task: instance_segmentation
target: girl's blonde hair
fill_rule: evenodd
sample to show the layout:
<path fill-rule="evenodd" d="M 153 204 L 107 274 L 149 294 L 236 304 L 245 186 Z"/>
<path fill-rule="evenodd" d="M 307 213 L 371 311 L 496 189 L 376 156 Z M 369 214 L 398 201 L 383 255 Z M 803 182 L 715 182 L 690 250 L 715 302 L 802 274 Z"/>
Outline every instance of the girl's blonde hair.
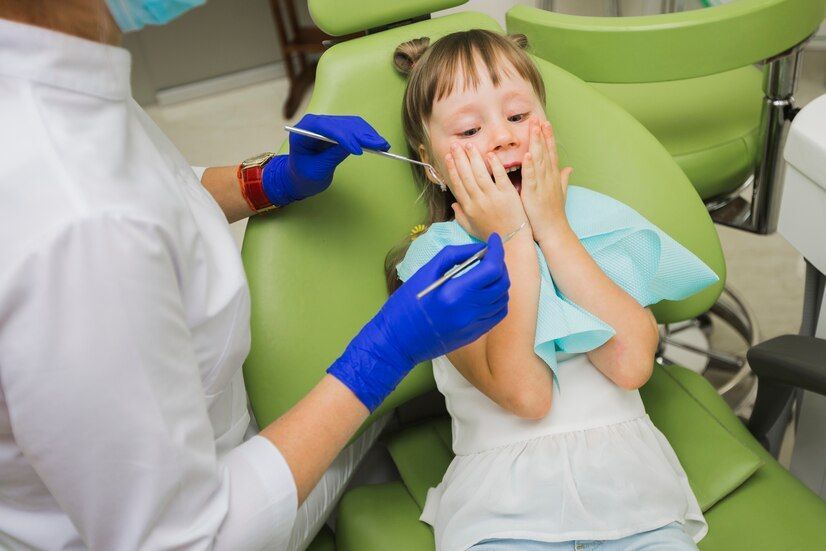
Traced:
<path fill-rule="evenodd" d="M 431 45 L 428 37 L 419 38 L 400 44 L 394 52 L 394 66 L 408 78 L 403 104 L 403 128 L 413 158 L 419 158 L 420 145 L 430 152 L 430 144 L 427 127 L 434 103 L 450 95 L 456 84 L 456 74 L 464 75 L 464 89 L 478 87 L 480 80 L 479 70 L 486 70 L 494 86 L 498 86 L 503 72 L 507 74 L 512 70 L 529 82 L 544 107 L 546 96 L 544 83 L 536 66 L 524 50 L 528 46 L 525 35 L 508 36 L 485 30 L 475 29 L 446 35 Z M 413 165 L 417 185 L 422 186 L 422 195 L 427 207 L 427 225 L 453 219 L 451 205 L 455 200 L 450 191 L 443 191 L 428 181 L 422 167 Z M 414 235 L 389 252 L 385 261 L 388 291 L 391 293 L 400 286 L 395 267 L 403 258 L 414 236 Z M 430 164 L 435 161 L 430 153 Z"/>

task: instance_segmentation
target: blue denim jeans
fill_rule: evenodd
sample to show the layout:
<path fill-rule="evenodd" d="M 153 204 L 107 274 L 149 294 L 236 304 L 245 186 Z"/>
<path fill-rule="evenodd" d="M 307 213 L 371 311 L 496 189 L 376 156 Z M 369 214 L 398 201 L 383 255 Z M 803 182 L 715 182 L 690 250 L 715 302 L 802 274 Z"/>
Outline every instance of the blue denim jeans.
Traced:
<path fill-rule="evenodd" d="M 674 551 L 697 550 L 697 546 L 684 530 L 681 524 L 675 522 L 651 531 L 632 535 L 618 540 L 580 540 L 561 542 L 545 542 L 529 540 L 503 539 L 485 540 L 471 547 L 472 551 L 588 551 L 596 550 L 601 551 Z"/>

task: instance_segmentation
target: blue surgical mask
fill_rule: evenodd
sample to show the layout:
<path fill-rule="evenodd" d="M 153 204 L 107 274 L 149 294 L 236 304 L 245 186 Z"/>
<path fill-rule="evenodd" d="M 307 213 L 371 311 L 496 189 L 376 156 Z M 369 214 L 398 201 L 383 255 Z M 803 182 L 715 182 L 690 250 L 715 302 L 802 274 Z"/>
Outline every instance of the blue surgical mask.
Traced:
<path fill-rule="evenodd" d="M 163 25 L 190 10 L 203 4 L 207 0 L 106 0 L 112 15 L 119 27 L 124 32 L 137 31 L 147 25 Z"/>

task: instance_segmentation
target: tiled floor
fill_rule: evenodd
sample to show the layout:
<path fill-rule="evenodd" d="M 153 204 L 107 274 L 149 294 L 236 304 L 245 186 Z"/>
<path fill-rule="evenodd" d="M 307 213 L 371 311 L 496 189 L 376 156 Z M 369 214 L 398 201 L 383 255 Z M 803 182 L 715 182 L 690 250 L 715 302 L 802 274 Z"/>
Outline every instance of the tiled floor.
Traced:
<path fill-rule="evenodd" d="M 205 98 L 165 107 L 154 106 L 146 109 L 193 165 L 203 166 L 233 164 L 256 153 L 277 149 L 286 137 L 283 125 L 295 121 L 285 121 L 280 116 L 281 106 L 287 90 L 287 80 L 276 80 Z M 800 321 L 804 275 L 803 259 L 780 235 L 758 236 L 720 226 L 719 231 L 728 267 L 728 283 L 745 297 L 757 317 L 762 337 L 767 338 L 785 333 L 797 333 Z M 797 97 L 801 106 L 826 92 L 826 51 L 806 52 Z M 721 349 L 736 348 L 740 344 L 724 331 L 716 331 L 712 337 L 713 344 Z M 245 225 L 237 222 L 233 229 L 240 243 Z M 306 101 L 297 113 L 303 112 Z"/>

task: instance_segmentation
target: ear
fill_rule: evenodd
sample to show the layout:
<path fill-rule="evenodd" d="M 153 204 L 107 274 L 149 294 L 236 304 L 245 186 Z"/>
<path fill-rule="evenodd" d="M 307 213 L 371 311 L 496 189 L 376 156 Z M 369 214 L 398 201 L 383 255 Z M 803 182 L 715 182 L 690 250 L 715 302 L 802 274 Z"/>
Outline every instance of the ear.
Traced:
<path fill-rule="evenodd" d="M 431 161 L 427 150 L 423 144 L 420 144 L 418 148 L 418 154 L 421 161 L 432 165 L 435 167 Z M 424 174 L 429 182 L 435 185 L 441 185 L 438 181 L 434 180 L 428 170 L 424 170 Z"/>

